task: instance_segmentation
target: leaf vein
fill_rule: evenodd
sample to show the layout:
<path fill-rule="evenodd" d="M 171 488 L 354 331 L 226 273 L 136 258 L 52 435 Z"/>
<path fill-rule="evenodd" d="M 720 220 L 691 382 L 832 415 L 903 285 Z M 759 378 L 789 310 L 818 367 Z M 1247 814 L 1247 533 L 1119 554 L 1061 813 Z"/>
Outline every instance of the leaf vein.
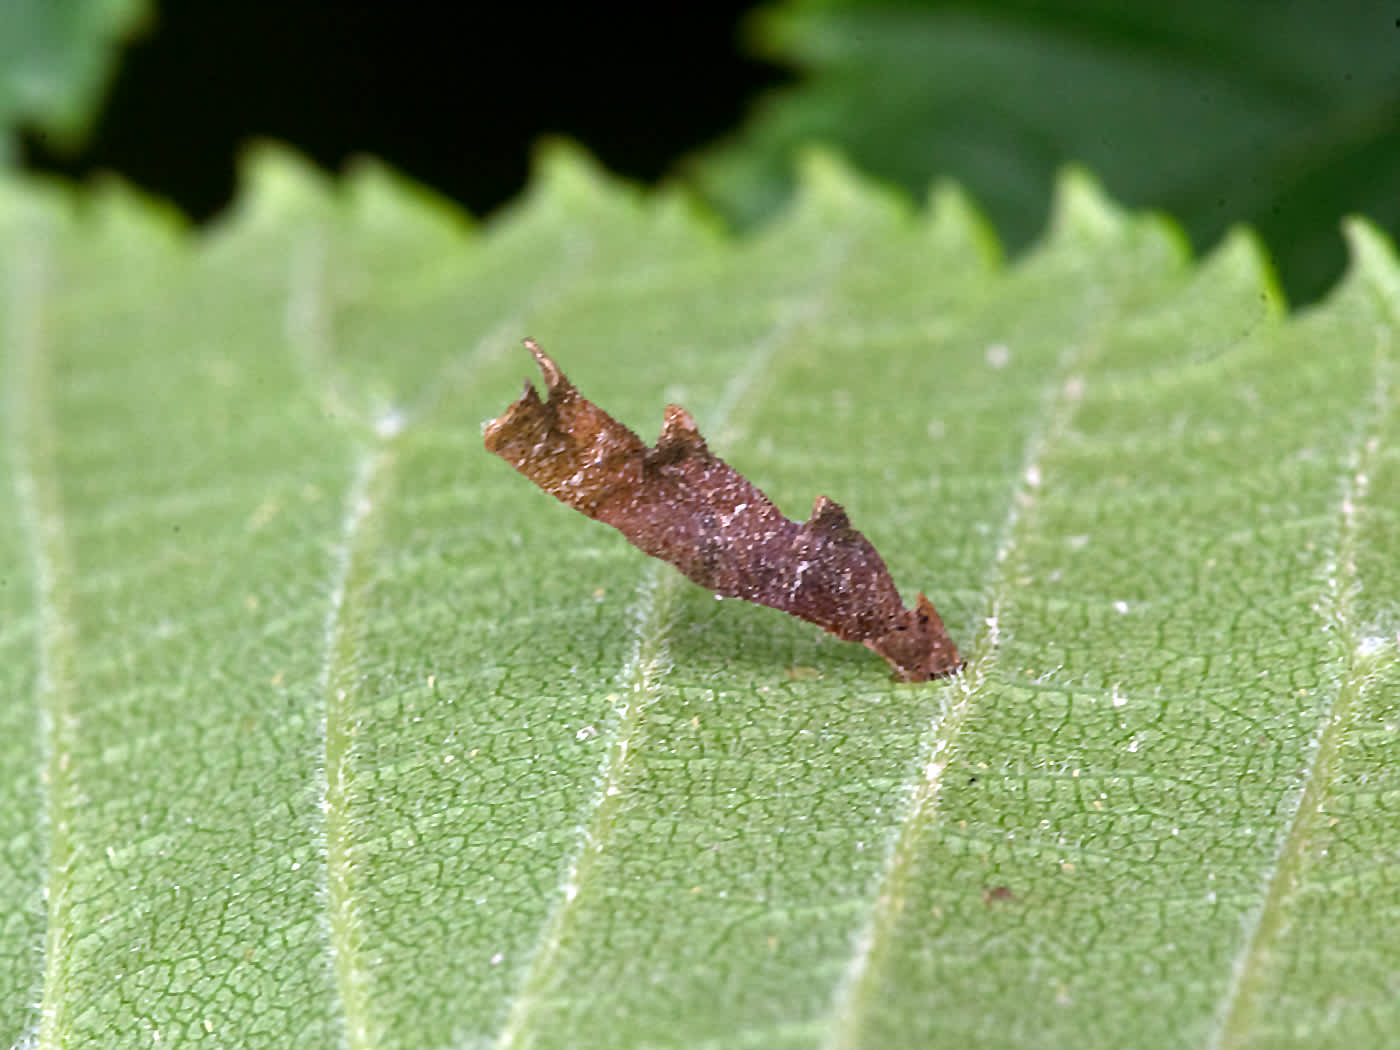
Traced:
<path fill-rule="evenodd" d="M 75 577 L 57 472 L 55 426 L 51 413 L 53 391 L 45 357 L 43 302 L 48 288 L 47 257 L 39 248 L 43 239 L 37 235 L 12 266 L 7 280 L 8 316 L 5 333 L 13 379 L 7 411 L 15 496 L 33 567 L 37 660 L 36 696 L 39 780 L 45 799 L 39 811 L 46 851 L 44 886 L 46 917 L 36 1046 L 42 1050 L 66 1045 L 67 1013 L 65 999 L 70 967 L 72 886 L 69 878 L 77 849 L 70 835 L 77 794 L 70 739 L 79 724 L 76 703 L 77 640 L 74 612 Z"/>
<path fill-rule="evenodd" d="M 1037 423 L 1028 434 L 990 571 L 989 592 L 983 624 L 963 670 L 951 682 L 949 694 L 926 739 L 919 774 L 907 787 L 904 811 L 882 867 L 868 922 L 855 938 L 853 953 L 834 994 L 829 1038 L 823 1043 L 825 1050 L 845 1050 L 862 1045 L 862 1026 L 871 1003 L 879 999 L 874 986 L 879 955 L 892 942 L 908 882 L 913 876 L 919 838 L 934 811 L 955 744 L 975 700 L 994 669 L 1000 642 L 1000 617 L 1011 577 L 1002 568 L 1015 553 L 1018 531 L 1034 506 L 1048 449 L 1064 440 L 1083 390 L 1077 371 L 1085 354 L 1066 354 L 1041 400 Z"/>
<path fill-rule="evenodd" d="M 1335 555 L 1325 574 L 1322 607 L 1325 621 L 1341 641 L 1345 669 L 1334 699 L 1322 713 L 1300 788 L 1280 812 L 1285 821 L 1273 859 L 1264 876 L 1261 903 L 1244 918 L 1240 950 L 1235 959 L 1206 1044 L 1208 1050 L 1244 1045 L 1250 1038 L 1272 960 L 1273 946 L 1281 935 L 1308 856 L 1308 842 L 1330 780 L 1350 713 L 1362 698 L 1375 669 L 1376 653 L 1364 646 L 1353 603 L 1361 584 L 1356 564 L 1359 524 L 1370 476 L 1382 451 L 1379 435 L 1386 425 L 1392 402 L 1391 370 L 1386 335 L 1379 335 L 1375 349 L 1374 380 L 1370 402 L 1363 411 L 1351 443 L 1350 471 L 1341 481 L 1335 517 Z"/>
<path fill-rule="evenodd" d="M 579 846 L 566 866 L 560 898 L 547 920 L 495 1045 L 496 1050 L 509 1050 L 527 1041 L 527 1030 L 549 990 L 557 957 L 565 932 L 577 913 L 577 902 L 605 846 L 614 815 L 621 807 L 629 754 L 636 752 L 647 706 L 656 699 L 669 666 L 666 634 L 682 576 L 659 565 L 651 567 L 640 586 L 635 614 L 638 630 L 632 654 L 621 676 L 624 692 L 630 693 L 610 733 L 612 739 L 601 764 L 589 813 L 584 817 Z M 813 323 L 828 307 L 830 293 L 853 246 L 849 237 L 830 240 L 816 262 L 814 281 L 803 294 L 793 297 L 779 313 L 777 323 L 754 345 L 744 367 L 728 379 L 706 420 L 712 434 L 726 442 L 738 436 L 728 425 L 745 400 L 751 396 L 781 350 L 803 326 Z"/>
<path fill-rule="evenodd" d="M 348 493 L 342 533 L 334 555 L 331 592 L 326 615 L 324 661 L 319 683 L 325 706 L 324 739 L 325 786 L 322 807 L 324 815 L 326 922 L 331 968 L 342 1009 L 347 1045 L 356 1050 L 375 1045 L 370 1019 L 370 972 L 365 962 L 354 886 L 353 833 L 353 802 L 350 783 L 356 725 L 353 710 L 355 659 L 365 598 L 372 576 L 372 553 L 378 541 L 377 512 L 387 501 L 387 489 L 392 480 L 393 451 L 383 447 L 361 451 Z"/>
<path fill-rule="evenodd" d="M 333 335 L 326 305 L 327 247 L 324 238 L 312 235 L 304 240 L 292 260 L 284 325 L 290 349 L 327 413 L 350 423 L 368 440 L 360 450 L 347 496 L 342 532 L 334 553 L 330 595 L 325 622 L 324 662 L 319 682 L 325 710 L 323 737 L 324 759 L 325 915 L 330 966 L 341 1006 L 346 1043 L 353 1050 L 367 1050 L 379 1041 L 371 1022 L 372 974 L 366 960 L 355 886 L 353 794 L 351 782 L 356 724 L 353 705 L 355 656 L 362 626 L 362 613 L 373 572 L 373 552 L 379 541 L 380 510 L 388 504 L 394 478 L 393 439 L 421 418 L 523 324 L 523 315 L 534 310 L 541 301 L 557 299 L 586 272 L 586 264 L 594 251 L 593 237 L 574 238 L 563 253 L 552 275 L 530 285 L 531 289 L 462 355 L 453 359 L 408 409 L 377 405 L 369 419 L 352 404 L 349 381 L 333 361 Z"/>

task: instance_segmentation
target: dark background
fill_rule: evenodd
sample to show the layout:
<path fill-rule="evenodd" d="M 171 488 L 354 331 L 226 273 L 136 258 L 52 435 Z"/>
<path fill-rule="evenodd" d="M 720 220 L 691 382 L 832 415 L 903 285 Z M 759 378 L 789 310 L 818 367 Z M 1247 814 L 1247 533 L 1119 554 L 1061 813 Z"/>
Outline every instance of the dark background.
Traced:
<path fill-rule="evenodd" d="M 737 22 L 755 3 L 714 2 L 638 13 L 580 5 L 377 3 L 366 0 L 262 0 L 246 3 L 164 0 L 153 24 L 126 47 L 91 132 L 77 151 L 64 150 L 31 129 L 22 134 L 21 155 L 25 168 L 81 178 L 95 171 L 114 171 L 203 221 L 227 205 L 234 194 L 237 158 L 244 145 L 263 137 L 285 141 L 331 172 L 356 154 L 373 154 L 482 216 L 516 195 L 526 182 L 531 148 L 543 134 L 560 134 L 578 140 L 611 172 L 647 181 L 659 179 L 682 157 L 738 125 L 754 93 L 784 81 L 783 71 L 743 56 Z"/>
<path fill-rule="evenodd" d="M 963 186 L 1013 258 L 1042 236 L 1065 165 L 1082 164 L 1124 208 L 1169 214 L 1199 254 L 1210 251 L 1233 225 L 1249 225 L 1265 244 L 1285 295 L 1297 307 L 1327 294 L 1348 263 L 1339 219 L 1359 213 L 1400 241 L 1400 0 L 1196 0 L 1178 5 L 1123 4 L 1118 0 L 851 0 L 800 4 L 719 2 L 662 10 L 586 5 L 444 5 L 415 0 L 163 0 L 147 32 L 111 58 L 115 75 L 92 131 L 74 151 L 32 129 L 19 137 L 20 162 L 32 170 L 82 177 L 110 170 L 202 221 L 220 213 L 234 194 L 240 152 L 258 138 L 288 143 L 333 174 L 358 153 L 373 155 L 483 217 L 521 192 L 534 146 L 548 134 L 572 137 L 609 172 L 649 183 L 675 173 L 698 198 L 740 230 L 768 221 L 791 198 L 795 157 L 814 142 L 832 151 L 855 171 L 922 203 L 934 178 L 947 177 Z M 95 43 L 64 53 L 66 5 L 26 0 L 57 67 L 103 51 Z M 746 55 L 745 36 L 801 71 L 800 86 L 763 105 L 764 92 L 800 78 Z"/>

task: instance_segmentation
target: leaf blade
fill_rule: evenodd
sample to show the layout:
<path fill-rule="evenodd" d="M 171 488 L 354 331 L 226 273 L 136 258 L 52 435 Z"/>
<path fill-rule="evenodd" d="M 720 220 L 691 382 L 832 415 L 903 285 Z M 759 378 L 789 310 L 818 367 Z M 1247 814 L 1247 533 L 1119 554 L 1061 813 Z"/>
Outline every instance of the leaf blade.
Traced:
<path fill-rule="evenodd" d="M 1394 548 L 1392 363 L 1396 265 L 1380 240 L 1358 233 L 1358 276 L 1317 311 L 1285 319 L 1257 246 L 1241 235 L 1195 266 L 1167 223 L 1122 215 L 1081 175 L 1064 180 L 1053 236 L 1015 268 L 1000 269 L 979 222 L 951 190 L 915 216 L 816 157 L 801 204 L 759 237 L 728 243 L 674 203 L 622 193 L 574 158 L 556 157 L 538 195 L 486 230 L 469 229 L 377 172 L 356 175 L 343 198 L 280 156 L 263 157 L 246 201 L 222 229 L 197 239 L 120 193 L 54 221 L 54 295 L 41 299 L 47 393 L 17 375 L 16 279 L 34 241 L 0 197 L 0 245 L 8 269 L 6 406 L 32 401 L 53 417 L 53 484 L 72 554 L 73 716 L 61 723 L 71 815 L 72 938 L 37 953 L 41 824 L 36 736 L 7 745 L 9 811 L 23 814 L 1 870 L 6 927 L 29 939 L 6 973 L 9 1033 L 121 1045 L 197 1033 L 371 1045 L 881 1045 L 961 1035 L 971 1045 L 1109 1042 L 1127 1026 L 1162 1033 L 1157 1045 L 1258 1038 L 1319 1025 L 1337 1005 L 1271 960 L 1309 958 L 1329 929 L 1318 896 L 1365 950 L 1328 957 L 1331 971 L 1369 982 L 1336 1030 L 1384 1024 L 1385 943 L 1358 916 L 1392 899 L 1372 881 L 1359 898 L 1324 896 L 1330 879 L 1360 878 L 1387 838 L 1339 840 L 1325 823 L 1289 839 L 1314 740 L 1348 679 L 1358 684 L 1315 792 L 1326 805 L 1383 814 L 1395 670 L 1385 630 Z M 972 672 L 955 686 L 897 687 L 873 656 L 769 611 L 707 596 L 535 490 L 479 448 L 474 423 L 497 414 L 530 367 L 515 335 L 537 336 L 590 396 L 649 438 L 668 399 L 687 404 L 714 448 L 799 516 L 819 492 L 841 501 L 905 586 L 931 592 L 959 641 L 977 640 Z M 0 542 L 22 585 L 3 590 L 6 717 L 34 714 L 39 624 L 22 517 L 3 509 Z M 1329 558 L 1357 565 L 1338 586 L 1371 669 L 1346 679 L 1347 649 L 1321 614 Z M 1296 853 L 1305 891 L 1269 897 L 1280 849 Z M 1342 551 L 1343 485 L 1366 488 Z M 7 412 L 10 481 L 27 453 Z M 1238 1007 L 1223 1007 L 1239 958 L 1249 959 Z M 50 1029 L 28 1008 L 47 974 Z M 1248 927 L 1271 907 L 1302 925 Z"/>
<path fill-rule="evenodd" d="M 1393 233 L 1398 218 L 1395 204 L 1397 82 L 1388 51 L 1394 18 L 1378 4 L 1275 6 L 1239 4 L 1226 11 L 1206 4 L 1134 9 L 1093 1 L 1047 6 L 1010 0 L 968 5 L 915 0 L 881 3 L 792 0 L 763 10 L 752 26 L 755 49 L 805 74 L 799 83 L 762 99 L 737 135 L 695 158 L 689 169 L 705 196 L 743 223 L 755 223 L 778 207 L 790 191 L 792 154 L 812 141 L 831 144 L 866 172 L 918 194 L 931 177 L 953 178 L 971 189 L 1013 251 L 1032 244 L 1046 220 L 1056 172 L 1067 163 L 1083 163 L 1097 171 L 1115 196 L 1134 206 L 1157 208 L 1177 216 L 1197 246 L 1212 247 L 1233 223 L 1251 223 L 1269 244 L 1289 297 L 1306 303 L 1323 295 L 1345 265 L 1345 250 L 1334 229 L 1343 210 L 1359 210 Z"/>

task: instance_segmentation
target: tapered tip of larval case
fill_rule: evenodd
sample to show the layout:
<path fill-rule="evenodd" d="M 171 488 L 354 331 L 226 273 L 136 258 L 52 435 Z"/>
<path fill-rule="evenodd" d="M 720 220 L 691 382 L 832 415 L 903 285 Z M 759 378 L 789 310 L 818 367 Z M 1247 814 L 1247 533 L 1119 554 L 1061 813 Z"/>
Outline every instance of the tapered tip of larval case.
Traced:
<path fill-rule="evenodd" d="M 534 357 L 542 372 L 548 389 L 552 390 L 567 383 L 562 372 L 555 363 L 542 349 L 537 342 L 530 338 L 526 338 L 521 341 Z"/>

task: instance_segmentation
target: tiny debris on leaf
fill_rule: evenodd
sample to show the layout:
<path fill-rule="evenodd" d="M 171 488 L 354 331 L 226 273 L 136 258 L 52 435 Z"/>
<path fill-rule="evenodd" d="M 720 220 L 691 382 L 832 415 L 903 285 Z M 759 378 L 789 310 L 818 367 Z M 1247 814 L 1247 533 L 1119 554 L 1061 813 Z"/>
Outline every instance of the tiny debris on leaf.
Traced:
<path fill-rule="evenodd" d="M 954 673 L 963 663 L 934 606 L 920 593 L 914 609 L 905 609 L 883 559 L 836 502 L 819 495 L 807 523 L 789 521 L 764 494 L 708 449 L 690 414 L 678 405 L 668 405 L 657 445 L 648 448 L 635 434 L 580 395 L 554 362 L 532 340 L 524 340 L 543 372 L 547 397 L 544 401 L 527 381 L 523 396 L 484 428 L 485 446 L 549 493 L 592 518 L 613 526 L 642 551 L 669 563 L 693 581 L 721 596 L 738 598 L 775 608 L 816 624 L 843 639 L 861 643 L 886 659 L 902 681 L 924 681 Z"/>
<path fill-rule="evenodd" d="M 982 891 L 982 897 L 985 904 L 990 905 L 996 902 L 1002 902 L 1014 900 L 1015 896 L 1008 886 L 996 886 L 994 887 L 984 887 Z"/>

